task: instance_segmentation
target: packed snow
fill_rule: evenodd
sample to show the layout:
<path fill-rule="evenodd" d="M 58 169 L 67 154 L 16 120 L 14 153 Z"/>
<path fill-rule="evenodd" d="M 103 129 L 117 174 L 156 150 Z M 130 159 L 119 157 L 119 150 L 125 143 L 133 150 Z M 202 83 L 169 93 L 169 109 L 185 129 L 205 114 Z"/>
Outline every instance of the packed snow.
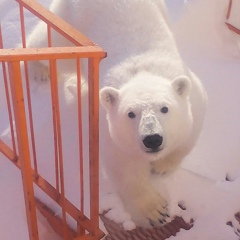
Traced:
<path fill-rule="evenodd" d="M 157 176 L 153 176 L 153 181 L 158 187 L 160 191 L 168 191 L 169 207 L 172 215 L 181 215 L 187 221 L 194 220 L 194 226 L 190 231 L 182 230 L 174 237 L 169 238 L 176 240 L 190 239 L 201 240 L 237 240 L 240 235 L 237 230 L 240 226 L 234 216 L 240 209 L 240 153 L 239 149 L 240 135 L 240 110 L 237 105 L 240 101 L 239 89 L 240 85 L 240 36 L 228 29 L 225 24 L 229 0 L 166 0 L 170 14 L 172 27 L 183 58 L 192 70 L 197 74 L 204 84 L 208 93 L 209 103 L 204 127 L 200 138 L 194 150 L 186 159 L 179 170 L 172 175 L 161 179 Z M 28 235 L 21 181 L 20 171 L 0 154 L 0 201 L 1 205 L 0 210 L 1 221 L 0 228 L 0 238 L 6 240 L 15 239 L 28 240 Z M 45 149 L 40 158 L 47 159 L 40 165 L 41 171 L 49 181 L 53 181 L 48 160 L 52 158 L 53 154 L 51 150 L 52 141 L 46 137 L 51 128 L 51 110 L 49 106 L 49 89 L 47 84 L 34 83 L 32 88 L 33 108 L 39 110 L 34 112 L 36 119 L 36 134 L 41 149 Z M 112 208 L 106 215 L 111 219 L 122 224 L 127 231 L 136 227 L 124 210 L 118 197 L 114 194 L 114 190 L 101 171 L 100 211 Z M 0 4 L 0 19 L 2 24 L 5 47 L 12 47 L 17 45 L 20 41 L 18 25 L 18 10 L 16 2 L 3 0 Z M 74 97 L 69 94 L 68 99 L 65 98 L 64 91 L 60 91 L 62 107 L 63 125 L 65 138 L 64 147 L 67 157 L 76 146 L 72 146 L 74 137 L 70 139 L 66 137 L 69 132 L 74 132 L 75 122 L 68 117 L 75 114 L 76 108 Z M 4 91 L 3 81 L 0 81 L 0 137 L 9 143 L 10 136 Z M 45 240 L 54 240 L 59 238 L 47 224 L 44 218 L 38 213 L 40 237 Z M 240 19 L 239 15 L 240 7 L 239 0 L 233 0 L 233 10 L 228 21 L 236 27 L 240 27 Z M 27 29 L 31 29 L 37 21 L 31 14 L 27 14 L 26 24 Z M 79 175 L 72 171 L 69 177 L 66 173 L 67 185 L 79 180 Z M 79 200 L 79 196 L 75 198 L 75 188 L 68 188 L 67 195 L 76 204 Z M 73 162 L 71 165 L 69 160 L 66 169 L 77 169 Z M 50 0 L 41 0 L 45 6 L 49 6 Z M 186 210 L 178 208 L 179 203 L 185 206 Z M 60 82 L 60 88 L 65 86 Z M 52 202 L 47 202 L 50 207 Z"/>

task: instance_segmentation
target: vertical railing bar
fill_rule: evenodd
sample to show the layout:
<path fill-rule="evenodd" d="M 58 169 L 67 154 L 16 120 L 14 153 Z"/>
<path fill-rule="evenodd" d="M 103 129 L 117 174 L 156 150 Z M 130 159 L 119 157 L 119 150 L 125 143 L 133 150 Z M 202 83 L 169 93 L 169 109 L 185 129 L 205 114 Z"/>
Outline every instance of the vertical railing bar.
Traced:
<path fill-rule="evenodd" d="M 8 84 L 7 76 L 7 72 L 5 62 L 2 62 L 2 66 L 4 82 L 6 98 L 8 111 L 9 121 L 11 134 L 11 138 L 13 150 L 14 156 L 18 155 L 17 154 L 16 149 L 16 144 L 14 130 L 13 122 L 13 118 L 11 104 L 9 89 Z M 3 49 L 3 40 L 2 31 L 1 22 L 0 24 L 0 49 Z"/>
<path fill-rule="evenodd" d="M 28 65 L 27 62 L 24 62 L 24 66 L 26 81 L 27 99 L 28 107 L 29 123 L 30 127 L 32 151 L 33 155 L 33 160 L 34 168 L 36 172 L 37 175 L 38 173 L 38 168 L 37 159 L 36 148 L 35 137 L 33 121 L 32 105 L 31 100 L 30 86 L 29 81 L 28 69 Z"/>
<path fill-rule="evenodd" d="M 24 15 L 24 11 L 23 7 L 19 2 L 20 17 L 21 30 L 22 44 L 23 48 L 26 48 L 26 39 L 25 26 Z"/>
<path fill-rule="evenodd" d="M 62 214 L 63 228 L 63 232 L 64 240 L 68 240 L 68 233 L 66 215 L 65 193 L 64 180 L 63 160 L 62 143 L 61 126 L 60 115 L 60 111 L 58 93 L 57 72 L 56 60 L 50 60 L 50 65 L 51 85 L 52 100 L 53 108 L 53 116 L 55 116 L 55 124 L 57 144 L 58 157 L 59 167 L 60 183 L 60 187 L 61 193 L 60 191 L 62 202 Z"/>
<path fill-rule="evenodd" d="M 81 89 L 81 69 L 80 60 L 78 57 L 76 61 L 77 65 L 77 83 L 78 109 L 78 126 L 79 134 L 78 132 L 79 142 L 79 161 L 80 181 L 80 210 L 83 214 L 84 212 L 84 182 L 83 163 L 83 148 L 82 125 L 82 103 L 81 98 L 82 100 Z M 85 231 L 84 228 L 81 227 L 79 223 L 78 225 L 78 233 L 80 236 L 84 235 Z"/>
<path fill-rule="evenodd" d="M 0 23 L 0 48 L 3 49 L 3 41 L 2 30 L 1 21 Z"/>
<path fill-rule="evenodd" d="M 56 115 L 54 113 L 54 106 L 55 108 L 54 103 L 52 99 L 52 109 L 53 122 L 53 126 L 54 142 L 54 151 L 55 165 L 55 169 L 56 185 L 56 189 L 59 193 L 60 192 L 59 185 L 60 185 L 59 182 L 59 158 L 58 149 L 58 145 L 57 140 L 58 142 L 57 135 L 56 119 Z M 51 90 L 52 98 L 53 99 L 55 98 L 54 96 L 54 92 L 55 91 Z M 51 79 L 51 83 L 52 81 L 52 76 L 50 77 Z M 52 90 L 52 87 L 51 88 Z"/>
<path fill-rule="evenodd" d="M 226 17 L 227 19 L 228 20 L 230 16 L 232 5 L 232 0 L 229 0 L 229 3 Z"/>
<path fill-rule="evenodd" d="M 51 32 L 51 28 L 47 23 L 47 29 L 48 43 L 48 47 L 52 47 L 52 41 Z"/>
<path fill-rule="evenodd" d="M 88 71 L 89 105 L 89 154 L 90 176 L 90 216 L 92 221 L 94 225 L 95 231 L 97 231 L 99 224 L 99 190 L 98 192 L 99 186 L 99 170 L 98 172 L 99 166 L 99 65 L 100 59 L 96 58 L 88 58 Z"/>
<path fill-rule="evenodd" d="M 37 175 L 38 173 L 38 168 L 37 159 L 36 148 L 35 137 L 33 121 L 32 105 L 30 89 L 29 76 L 28 65 L 27 61 L 24 61 L 24 68 L 26 84 L 27 97 L 28 109 L 29 124 L 30 128 L 31 142 L 32 149 L 33 159 L 34 168 L 36 172 Z M 22 44 L 23 48 L 26 48 L 26 37 L 25 28 L 24 11 L 23 6 L 20 4 L 19 3 L 20 13 L 21 30 Z"/>
<path fill-rule="evenodd" d="M 13 150 L 15 156 L 17 156 L 16 143 L 14 129 L 12 109 L 11 105 L 9 89 L 8 85 L 7 74 L 6 66 L 4 62 L 2 62 L 3 75 L 6 97 L 8 112 L 10 128 L 11 134 L 11 138 Z"/>
<path fill-rule="evenodd" d="M 19 159 L 21 166 L 21 170 L 23 185 L 25 204 L 28 225 L 29 235 L 30 240 L 38 240 L 38 230 L 36 212 L 34 193 L 32 176 L 31 165 L 31 161 L 30 157 L 28 136 L 26 114 L 25 109 L 23 89 L 21 75 L 20 62 L 8 62 L 9 76 L 12 95 L 13 108 L 15 117 L 16 130 L 18 143 L 19 155 Z"/>
<path fill-rule="evenodd" d="M 57 191 L 59 192 L 60 183 L 58 182 L 60 182 L 59 177 L 59 157 L 57 151 L 57 137 L 54 137 L 55 151 L 55 168 L 56 186 Z M 48 47 L 51 47 L 52 45 L 51 28 L 47 23 L 47 33 L 48 43 Z M 56 129 L 56 124 L 52 127 L 54 127 L 54 133 L 55 131 L 54 136 L 55 136 L 57 130 Z M 54 122 L 56 122 L 55 117 L 54 115 L 53 118 Z M 54 91 L 53 94 L 55 94 Z"/>

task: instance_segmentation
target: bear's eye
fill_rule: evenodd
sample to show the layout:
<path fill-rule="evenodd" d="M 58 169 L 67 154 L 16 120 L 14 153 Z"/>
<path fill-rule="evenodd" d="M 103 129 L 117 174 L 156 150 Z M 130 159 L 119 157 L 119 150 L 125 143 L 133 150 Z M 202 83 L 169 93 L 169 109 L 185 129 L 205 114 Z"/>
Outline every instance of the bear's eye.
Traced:
<path fill-rule="evenodd" d="M 165 106 L 161 108 L 161 112 L 163 113 L 167 113 L 168 111 L 168 107 Z"/>
<path fill-rule="evenodd" d="M 135 113 L 131 111 L 131 112 L 128 113 L 128 117 L 131 118 L 135 118 L 136 117 Z"/>

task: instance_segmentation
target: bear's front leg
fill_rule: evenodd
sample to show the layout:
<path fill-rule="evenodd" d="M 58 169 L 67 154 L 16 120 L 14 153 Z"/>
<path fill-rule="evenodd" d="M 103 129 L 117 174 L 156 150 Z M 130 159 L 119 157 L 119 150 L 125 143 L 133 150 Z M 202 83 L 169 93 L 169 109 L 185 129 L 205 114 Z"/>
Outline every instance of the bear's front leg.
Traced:
<path fill-rule="evenodd" d="M 29 64 L 28 65 L 29 75 L 31 81 L 42 82 L 49 82 L 50 78 L 50 72 L 49 67 L 42 62 L 38 61 L 31 61 L 27 63 Z M 24 70 L 24 64 L 21 65 L 23 72 Z"/>
<path fill-rule="evenodd" d="M 169 217 L 168 212 L 167 205 L 167 201 L 151 186 L 150 186 L 146 189 L 142 189 L 142 192 L 140 192 L 136 195 L 130 194 L 129 198 L 127 199 L 125 198 L 124 204 L 132 219 L 138 227 L 139 226 L 147 228 L 159 226 L 164 225 Z M 133 192 L 135 191 L 133 188 Z"/>
<path fill-rule="evenodd" d="M 115 181 L 117 190 L 123 202 L 126 211 L 130 214 L 133 221 L 138 226 L 144 227 L 149 228 L 147 227 L 157 226 L 165 224 L 168 218 L 169 218 L 166 199 L 158 193 L 158 192 L 153 186 L 150 178 L 151 176 L 149 164 L 142 166 L 140 162 L 133 164 L 129 161 L 128 164 L 121 165 L 118 169 L 118 171 L 114 171 L 114 177 L 112 176 Z M 126 168 L 123 166 L 128 166 Z"/>

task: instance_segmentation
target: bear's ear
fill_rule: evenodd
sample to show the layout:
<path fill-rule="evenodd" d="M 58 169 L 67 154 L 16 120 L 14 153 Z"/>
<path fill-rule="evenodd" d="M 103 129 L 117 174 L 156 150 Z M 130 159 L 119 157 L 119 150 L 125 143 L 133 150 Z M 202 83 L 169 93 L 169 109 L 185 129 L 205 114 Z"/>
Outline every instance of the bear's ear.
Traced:
<path fill-rule="evenodd" d="M 190 92 L 191 87 L 191 83 L 189 78 L 185 76 L 180 76 L 176 78 L 175 78 L 172 83 L 172 85 L 174 89 L 177 93 L 179 95 L 185 97 L 183 96 L 188 96 Z"/>
<path fill-rule="evenodd" d="M 109 87 L 105 87 L 100 90 L 100 101 L 103 106 L 105 109 L 109 109 L 111 107 L 117 102 L 119 93 L 119 90 L 115 89 L 117 88 Z"/>

